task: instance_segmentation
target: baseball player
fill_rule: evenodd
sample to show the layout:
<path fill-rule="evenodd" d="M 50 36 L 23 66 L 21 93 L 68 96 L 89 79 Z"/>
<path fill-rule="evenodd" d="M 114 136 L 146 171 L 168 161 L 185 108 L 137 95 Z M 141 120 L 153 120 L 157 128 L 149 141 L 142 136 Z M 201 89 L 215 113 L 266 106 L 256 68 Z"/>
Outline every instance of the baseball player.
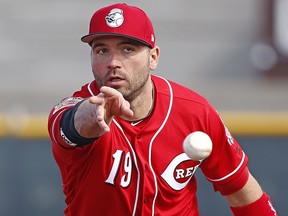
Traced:
<path fill-rule="evenodd" d="M 176 215 L 199 216 L 196 196 L 197 186 L 194 174 L 199 167 L 216 190 L 225 196 L 234 215 L 257 216 L 273 216 L 277 215 L 268 195 L 264 192 L 249 171 L 247 166 L 248 158 L 223 123 L 219 115 L 206 99 L 189 89 L 164 78 L 152 75 L 151 71 L 156 70 L 161 50 L 154 44 L 156 39 L 151 21 L 142 9 L 124 4 L 116 4 L 101 8 L 91 17 L 89 34 L 80 39 L 91 46 L 91 66 L 95 80 L 85 85 L 71 96 L 64 99 L 52 109 L 49 118 L 49 132 L 52 143 L 54 156 L 62 175 L 66 206 L 65 216 L 124 215 L 159 215 L 163 216 Z M 184 153 L 182 143 L 186 136 L 195 131 L 202 131 L 212 139 L 213 147 L 210 156 L 203 160 L 192 160 Z"/>

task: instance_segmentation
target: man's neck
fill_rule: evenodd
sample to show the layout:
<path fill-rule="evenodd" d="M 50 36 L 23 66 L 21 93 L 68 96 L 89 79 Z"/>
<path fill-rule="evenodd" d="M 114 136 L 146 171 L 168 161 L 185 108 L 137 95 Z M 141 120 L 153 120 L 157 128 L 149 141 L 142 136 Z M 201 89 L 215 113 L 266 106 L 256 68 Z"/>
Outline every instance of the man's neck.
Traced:
<path fill-rule="evenodd" d="M 145 88 L 138 97 L 137 97 L 132 101 L 130 103 L 131 107 L 129 107 L 133 110 L 134 114 L 134 116 L 128 121 L 133 121 L 142 119 L 147 117 L 148 116 L 149 116 L 153 109 L 154 103 L 154 86 L 152 80 L 149 80 L 146 87 Z"/>

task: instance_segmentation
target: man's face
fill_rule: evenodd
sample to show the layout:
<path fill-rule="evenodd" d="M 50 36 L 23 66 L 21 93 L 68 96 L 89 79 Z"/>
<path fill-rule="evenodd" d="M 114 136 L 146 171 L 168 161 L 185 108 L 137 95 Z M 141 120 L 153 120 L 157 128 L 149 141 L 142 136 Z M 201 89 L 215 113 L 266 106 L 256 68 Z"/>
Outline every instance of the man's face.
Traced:
<path fill-rule="evenodd" d="M 92 50 L 91 53 L 91 65 L 94 76 L 99 88 L 103 86 L 108 86 L 118 90 L 128 101 L 134 99 L 142 91 L 150 76 L 150 61 L 151 49 L 147 46 L 137 41 L 117 36 L 105 36 L 94 39 L 91 45 Z"/>

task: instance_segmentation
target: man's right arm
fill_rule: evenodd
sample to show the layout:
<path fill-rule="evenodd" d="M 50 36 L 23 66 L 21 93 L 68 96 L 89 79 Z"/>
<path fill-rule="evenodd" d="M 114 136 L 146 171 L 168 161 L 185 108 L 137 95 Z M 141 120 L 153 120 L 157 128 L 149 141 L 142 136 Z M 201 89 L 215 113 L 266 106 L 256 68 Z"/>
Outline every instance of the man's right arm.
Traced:
<path fill-rule="evenodd" d="M 78 107 L 73 116 L 74 120 L 74 125 L 76 130 L 82 137 L 89 138 L 96 138 L 102 136 L 104 133 L 109 131 L 109 126 L 112 120 L 112 116 L 104 120 L 106 124 L 106 125 L 101 127 L 99 123 L 99 116 L 101 111 L 99 111 L 105 108 L 100 104 L 94 104 L 90 102 L 90 99 L 85 99 Z M 100 94 L 99 96 L 95 96 L 99 101 Z"/>
<path fill-rule="evenodd" d="M 110 124 L 112 120 L 113 116 L 120 116 L 125 118 L 129 118 L 133 116 L 133 112 L 130 108 L 129 102 L 124 99 L 121 93 L 116 90 L 112 88 L 106 87 L 102 87 L 99 94 L 97 96 L 93 96 L 86 100 L 81 103 L 77 109 L 74 116 L 74 124 L 77 131 L 80 135 L 87 138 L 100 137 L 105 133 L 110 131 Z"/>
<path fill-rule="evenodd" d="M 67 98 L 62 104 L 62 102 L 53 109 L 49 117 L 49 124 L 48 124 L 50 136 L 55 143 L 59 143 L 67 147 L 81 146 L 91 143 L 105 133 L 110 131 L 110 126 L 113 116 L 119 116 L 125 118 L 130 118 L 133 116 L 133 112 L 130 108 L 129 102 L 124 99 L 121 93 L 114 89 L 107 87 L 102 87 L 99 94 L 83 100 L 83 98 Z"/>
<path fill-rule="evenodd" d="M 105 133 L 110 131 L 110 124 L 112 120 L 113 116 L 120 116 L 128 118 L 133 116 L 133 112 L 130 108 L 130 104 L 123 97 L 121 93 L 114 89 L 107 87 L 102 87 L 100 91 L 102 91 L 97 96 L 93 96 L 76 104 L 75 106 L 65 111 L 62 117 L 60 124 L 60 128 L 61 136 L 68 145 L 73 146 L 82 146 L 91 143 L 99 137 Z"/>

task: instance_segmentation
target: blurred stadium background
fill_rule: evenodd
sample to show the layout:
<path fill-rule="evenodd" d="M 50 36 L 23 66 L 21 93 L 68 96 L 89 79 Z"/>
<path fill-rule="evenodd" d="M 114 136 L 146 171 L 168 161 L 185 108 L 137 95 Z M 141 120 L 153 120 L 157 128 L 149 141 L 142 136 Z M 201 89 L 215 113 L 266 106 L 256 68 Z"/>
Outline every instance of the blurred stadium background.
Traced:
<path fill-rule="evenodd" d="M 188 86 L 205 96 L 221 114 L 226 124 L 239 141 L 250 158 L 251 170 L 264 188 L 271 196 L 280 215 L 288 215 L 287 189 L 284 182 L 287 182 L 288 172 L 286 168 L 288 147 L 288 0 L 237 0 L 200 1 L 190 0 L 176 1 L 172 0 L 144 1 L 128 0 L 124 2 L 143 8 L 153 21 L 158 43 L 161 49 L 161 58 L 159 67 L 154 73 Z M 93 12 L 100 7 L 117 2 L 109 0 L 102 1 L 52 0 L 0 0 L 0 100 L 0 215 L 14 216 L 63 215 L 64 197 L 62 193 L 60 174 L 52 156 L 50 143 L 47 134 L 47 116 L 52 106 L 93 78 L 90 67 L 89 46 L 80 42 L 80 38 L 88 32 L 88 23 Z M 224 216 L 230 214 L 226 202 L 216 193 L 199 172 L 199 204 L 202 215 Z"/>

